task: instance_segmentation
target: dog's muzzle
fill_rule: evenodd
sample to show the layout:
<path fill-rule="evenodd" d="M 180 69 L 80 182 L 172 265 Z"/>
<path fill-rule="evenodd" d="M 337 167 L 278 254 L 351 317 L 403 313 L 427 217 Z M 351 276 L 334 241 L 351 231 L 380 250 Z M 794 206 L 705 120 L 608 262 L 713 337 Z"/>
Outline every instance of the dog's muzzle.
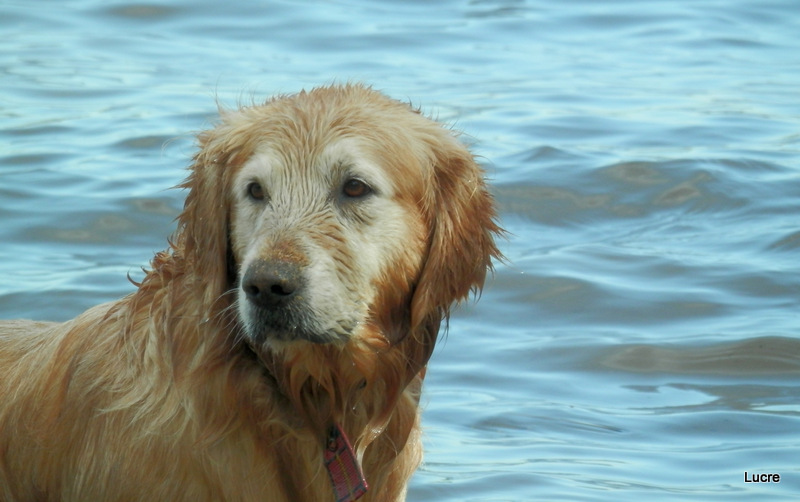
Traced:
<path fill-rule="evenodd" d="M 322 328 L 323 324 L 312 313 L 307 292 L 308 288 L 304 267 L 294 262 L 282 260 L 259 259 L 250 264 L 243 273 L 240 286 L 247 303 L 245 324 L 252 341 L 256 343 L 263 343 L 269 340 L 291 341 L 296 340 L 305 340 L 316 343 L 327 343 L 342 339 L 347 334 Z"/>

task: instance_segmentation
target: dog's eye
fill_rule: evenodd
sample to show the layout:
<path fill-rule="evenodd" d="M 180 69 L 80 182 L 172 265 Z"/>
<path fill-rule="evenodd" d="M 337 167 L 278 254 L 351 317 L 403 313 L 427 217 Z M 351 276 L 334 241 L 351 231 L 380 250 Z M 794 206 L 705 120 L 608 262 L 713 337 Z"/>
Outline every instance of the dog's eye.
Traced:
<path fill-rule="evenodd" d="M 262 201 L 266 198 L 265 192 L 263 188 L 260 183 L 256 182 L 251 182 L 247 187 L 247 195 L 252 199 L 258 201 Z"/>
<path fill-rule="evenodd" d="M 371 193 L 372 189 L 366 183 L 361 180 L 355 178 L 351 178 L 345 182 L 342 188 L 343 193 L 346 197 L 353 198 L 361 198 Z"/>

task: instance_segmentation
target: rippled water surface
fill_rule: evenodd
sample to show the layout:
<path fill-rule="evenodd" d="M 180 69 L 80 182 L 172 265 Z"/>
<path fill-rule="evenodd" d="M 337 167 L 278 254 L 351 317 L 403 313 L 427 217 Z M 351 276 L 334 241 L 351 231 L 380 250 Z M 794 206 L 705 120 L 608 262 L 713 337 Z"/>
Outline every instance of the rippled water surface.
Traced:
<path fill-rule="evenodd" d="M 800 5 L 795 1 L 630 1 L 254 2 L 229 3 L 204 0 L 161 2 L 12 0 L 0 3 L 0 317 L 62 320 L 133 289 L 126 276 L 138 277 L 154 252 L 164 247 L 184 194 L 168 188 L 180 182 L 193 150 L 193 133 L 210 125 L 218 101 L 230 105 L 332 81 L 362 80 L 463 130 L 490 175 L 508 237 L 501 245 L 508 262 L 499 264 L 480 301 L 459 309 L 432 360 L 424 396 L 427 460 L 413 480 L 409 500 L 466 501 L 577 500 L 796 500 L 800 493 L 800 343 L 798 333 L 800 285 Z M 780 473 L 781 483 L 745 483 L 745 473 Z"/>

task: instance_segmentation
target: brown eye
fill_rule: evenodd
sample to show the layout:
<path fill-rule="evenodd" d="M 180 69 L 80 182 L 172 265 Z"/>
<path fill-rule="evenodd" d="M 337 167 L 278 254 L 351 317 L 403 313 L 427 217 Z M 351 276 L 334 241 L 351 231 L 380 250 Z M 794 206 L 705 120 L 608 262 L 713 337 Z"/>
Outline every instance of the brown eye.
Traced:
<path fill-rule="evenodd" d="M 263 187 L 257 182 L 251 182 L 247 187 L 247 193 L 250 198 L 257 201 L 263 201 L 265 198 L 265 193 Z"/>
<path fill-rule="evenodd" d="M 358 179 L 353 178 L 346 181 L 343 186 L 342 191 L 345 196 L 351 198 L 359 198 L 363 197 L 367 195 L 372 191 L 370 187 L 364 182 Z"/>

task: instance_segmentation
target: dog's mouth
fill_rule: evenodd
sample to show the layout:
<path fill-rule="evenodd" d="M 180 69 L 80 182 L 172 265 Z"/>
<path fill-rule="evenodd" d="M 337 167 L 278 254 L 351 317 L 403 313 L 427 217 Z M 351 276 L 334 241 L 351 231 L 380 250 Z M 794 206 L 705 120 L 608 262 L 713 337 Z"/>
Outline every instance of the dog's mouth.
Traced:
<path fill-rule="evenodd" d="M 282 342 L 305 341 L 317 344 L 327 344 L 344 343 L 351 337 L 354 327 L 340 323 L 334 323 L 330 326 L 323 326 L 301 308 L 295 308 L 287 306 L 272 309 L 253 306 L 251 304 L 243 323 L 248 336 L 254 344 L 261 345 L 273 342 Z"/>

